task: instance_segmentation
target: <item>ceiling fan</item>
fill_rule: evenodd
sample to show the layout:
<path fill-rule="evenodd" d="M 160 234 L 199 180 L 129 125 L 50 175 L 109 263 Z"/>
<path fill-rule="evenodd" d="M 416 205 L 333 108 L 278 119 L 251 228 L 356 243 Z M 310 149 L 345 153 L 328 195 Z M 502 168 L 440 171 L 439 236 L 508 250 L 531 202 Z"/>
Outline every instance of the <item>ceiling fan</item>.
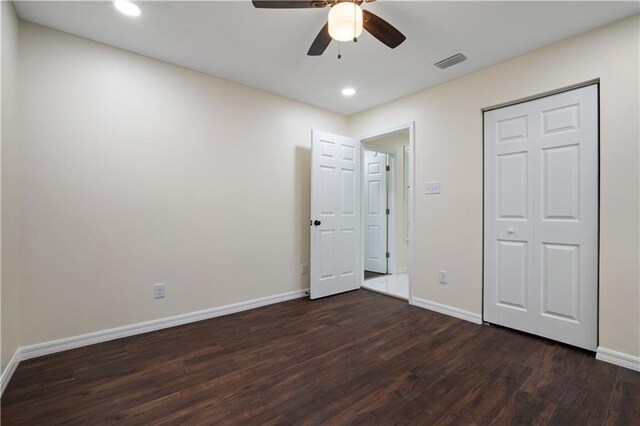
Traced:
<path fill-rule="evenodd" d="M 288 9 L 311 8 L 321 8 L 330 7 L 328 21 L 319 32 L 306 55 L 313 56 L 321 56 L 333 39 L 340 41 L 356 41 L 363 28 L 384 44 L 393 49 L 400 45 L 406 38 L 403 34 L 390 24 L 376 15 L 359 7 L 363 3 L 369 3 L 376 0 L 291 0 L 287 1 L 281 0 L 252 0 L 253 5 L 257 8 L 266 9 Z"/>

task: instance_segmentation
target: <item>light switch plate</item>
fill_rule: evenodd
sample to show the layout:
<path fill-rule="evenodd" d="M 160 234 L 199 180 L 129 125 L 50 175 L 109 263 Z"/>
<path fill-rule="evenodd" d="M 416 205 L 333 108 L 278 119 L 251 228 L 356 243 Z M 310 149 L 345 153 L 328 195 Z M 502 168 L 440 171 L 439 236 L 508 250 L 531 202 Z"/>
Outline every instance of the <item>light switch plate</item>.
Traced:
<path fill-rule="evenodd" d="M 439 194 L 440 192 L 440 181 L 435 181 L 433 182 L 427 182 L 425 185 L 425 194 Z"/>

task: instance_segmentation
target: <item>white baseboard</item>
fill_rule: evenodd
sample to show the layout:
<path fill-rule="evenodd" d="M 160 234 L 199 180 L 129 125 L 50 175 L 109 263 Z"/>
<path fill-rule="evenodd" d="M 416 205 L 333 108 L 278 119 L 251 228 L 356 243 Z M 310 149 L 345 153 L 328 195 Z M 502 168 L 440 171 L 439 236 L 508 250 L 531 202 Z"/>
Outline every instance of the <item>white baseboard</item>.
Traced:
<path fill-rule="evenodd" d="M 394 274 L 399 274 L 408 273 L 408 267 L 400 267 L 395 269 Z"/>
<path fill-rule="evenodd" d="M 6 388 L 20 361 L 21 357 L 21 348 L 17 348 L 16 351 L 10 360 L 1 376 L 0 381 L 0 397 L 3 393 Z"/>
<path fill-rule="evenodd" d="M 135 324 L 105 330 L 33 345 L 22 347 L 21 360 L 24 360 L 49 354 L 129 336 L 140 334 L 226 315 L 303 297 L 308 290 L 300 290 L 291 292 L 275 295 L 229 305 L 194 312 Z"/>
<path fill-rule="evenodd" d="M 482 315 L 446 305 L 427 300 L 413 297 L 410 302 L 412 305 L 447 315 L 478 324 L 482 324 Z"/>
<path fill-rule="evenodd" d="M 19 348 L 2 375 L 2 388 L 3 392 L 17 366 L 20 361 L 41 356 L 125 337 L 131 336 L 222 316 L 257 308 L 298 298 L 305 297 L 308 289 L 295 291 L 204 310 L 140 323 L 100 331 L 27 346 Z"/>
<path fill-rule="evenodd" d="M 640 357 L 630 355 L 601 347 L 597 347 L 596 359 L 602 361 L 637 371 L 640 371 Z"/>

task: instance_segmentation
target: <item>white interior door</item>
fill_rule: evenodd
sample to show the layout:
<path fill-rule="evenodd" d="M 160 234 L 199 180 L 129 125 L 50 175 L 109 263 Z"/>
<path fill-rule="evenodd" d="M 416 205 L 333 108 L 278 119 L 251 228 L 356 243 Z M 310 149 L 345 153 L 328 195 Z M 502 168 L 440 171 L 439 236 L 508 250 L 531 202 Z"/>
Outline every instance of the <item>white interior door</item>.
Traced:
<path fill-rule="evenodd" d="M 311 235 L 310 294 L 313 299 L 360 288 L 361 255 L 360 222 L 360 192 L 361 172 L 360 141 L 355 139 L 315 130 L 312 133 L 311 207 Z"/>
<path fill-rule="evenodd" d="M 365 151 L 364 162 L 364 183 L 365 201 L 363 206 L 365 210 L 364 221 L 365 243 L 364 270 L 386 274 L 388 272 L 387 265 L 387 188 L 386 175 L 387 155 L 372 151 Z"/>
<path fill-rule="evenodd" d="M 485 113 L 485 248 L 484 317 L 486 321 L 518 329 L 595 351 L 597 344 L 598 205 L 598 112 L 597 85 L 582 88 L 491 111 Z"/>

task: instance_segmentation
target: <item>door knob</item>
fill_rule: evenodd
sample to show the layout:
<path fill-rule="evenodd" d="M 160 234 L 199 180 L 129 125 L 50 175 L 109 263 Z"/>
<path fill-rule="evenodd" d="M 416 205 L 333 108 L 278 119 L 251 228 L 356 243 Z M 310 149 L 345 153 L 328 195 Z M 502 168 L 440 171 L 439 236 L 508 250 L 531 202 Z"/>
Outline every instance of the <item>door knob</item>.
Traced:
<path fill-rule="evenodd" d="M 511 228 L 508 228 L 508 232 L 509 234 L 513 234 L 515 231 L 513 227 L 509 227 Z"/>
<path fill-rule="evenodd" d="M 321 221 L 320 220 L 316 220 L 312 223 L 316 226 L 317 226 L 321 225 Z"/>

